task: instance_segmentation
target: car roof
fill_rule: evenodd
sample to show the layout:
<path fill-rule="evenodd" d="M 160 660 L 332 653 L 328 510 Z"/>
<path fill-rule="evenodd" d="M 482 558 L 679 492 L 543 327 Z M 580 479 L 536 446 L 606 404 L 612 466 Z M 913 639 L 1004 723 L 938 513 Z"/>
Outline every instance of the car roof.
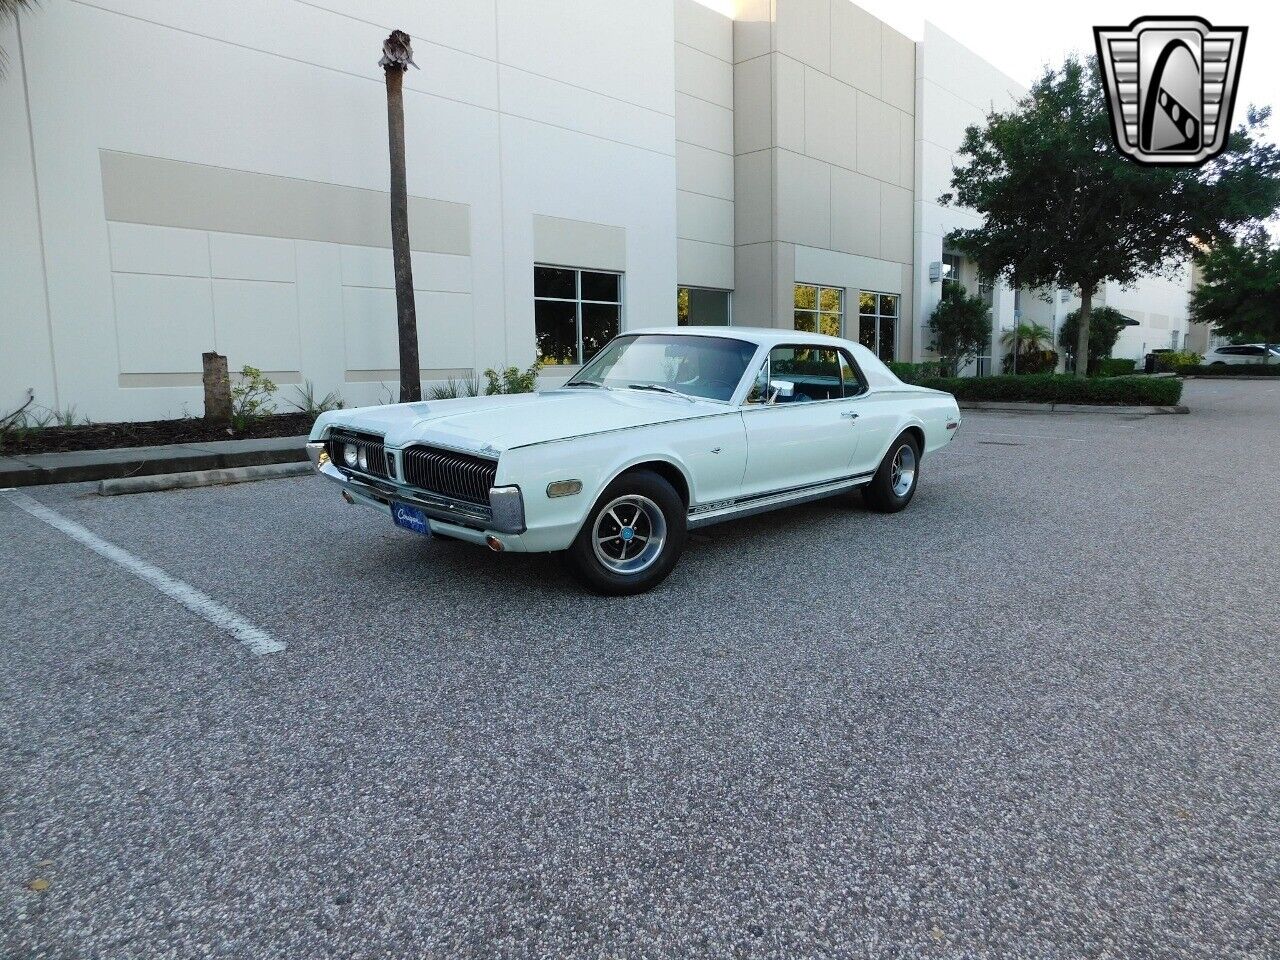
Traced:
<path fill-rule="evenodd" d="M 713 336 L 741 340 L 759 345 L 768 346 L 784 343 L 811 343 L 817 345 L 848 346 L 850 341 L 835 337 L 783 328 L 768 328 L 737 326 L 667 326 L 623 330 L 620 335 L 649 334 L 692 336 Z"/>

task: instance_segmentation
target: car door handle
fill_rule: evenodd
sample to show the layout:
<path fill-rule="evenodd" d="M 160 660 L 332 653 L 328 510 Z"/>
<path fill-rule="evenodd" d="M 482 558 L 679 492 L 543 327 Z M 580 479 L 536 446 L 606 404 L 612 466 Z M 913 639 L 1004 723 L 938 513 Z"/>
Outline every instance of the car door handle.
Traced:
<path fill-rule="evenodd" d="M 843 418 L 851 420 L 855 420 L 859 417 L 858 413 L 851 411 L 844 411 L 839 415 Z"/>

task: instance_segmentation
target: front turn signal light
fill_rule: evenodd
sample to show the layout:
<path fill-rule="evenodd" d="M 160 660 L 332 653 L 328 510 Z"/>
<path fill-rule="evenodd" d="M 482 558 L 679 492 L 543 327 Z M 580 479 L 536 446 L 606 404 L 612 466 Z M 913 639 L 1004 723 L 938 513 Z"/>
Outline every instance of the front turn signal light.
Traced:
<path fill-rule="evenodd" d="M 563 480 L 553 482 L 547 485 L 546 493 L 549 498 L 557 498 L 575 495 L 581 492 L 583 485 L 580 480 Z"/>

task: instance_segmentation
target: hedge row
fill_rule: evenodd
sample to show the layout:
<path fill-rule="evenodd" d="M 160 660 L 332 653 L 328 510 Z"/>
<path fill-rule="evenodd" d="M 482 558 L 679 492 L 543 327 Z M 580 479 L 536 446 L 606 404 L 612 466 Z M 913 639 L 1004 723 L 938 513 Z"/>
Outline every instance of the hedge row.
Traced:
<path fill-rule="evenodd" d="M 1135 374 L 1137 361 L 1133 359 L 1105 357 L 1098 360 L 1097 375 L 1111 377 Z"/>
<path fill-rule="evenodd" d="M 1067 375 L 1053 374 L 1007 375 L 983 377 L 922 377 L 914 381 L 919 385 L 948 392 L 961 401 L 986 402 L 1004 401 L 1071 404 L 1157 406 L 1177 404 L 1182 396 L 1182 381 L 1174 377 L 1102 377 L 1082 379 Z"/>
<path fill-rule="evenodd" d="M 1222 364 L 1220 365 L 1203 365 L 1182 368 L 1177 372 L 1182 376 L 1213 377 L 1248 376 L 1252 377 L 1257 376 L 1280 377 L 1280 364 L 1258 364 L 1230 365 Z"/>

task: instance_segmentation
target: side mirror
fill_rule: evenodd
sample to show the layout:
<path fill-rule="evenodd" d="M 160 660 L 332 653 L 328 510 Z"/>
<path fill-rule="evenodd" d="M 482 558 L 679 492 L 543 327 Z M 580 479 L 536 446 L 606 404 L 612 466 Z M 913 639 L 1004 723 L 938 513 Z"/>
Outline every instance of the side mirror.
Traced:
<path fill-rule="evenodd" d="M 769 384 L 770 392 L 769 403 L 773 403 L 780 399 L 790 399 L 794 396 L 795 388 L 794 382 L 781 380 L 770 380 Z"/>

